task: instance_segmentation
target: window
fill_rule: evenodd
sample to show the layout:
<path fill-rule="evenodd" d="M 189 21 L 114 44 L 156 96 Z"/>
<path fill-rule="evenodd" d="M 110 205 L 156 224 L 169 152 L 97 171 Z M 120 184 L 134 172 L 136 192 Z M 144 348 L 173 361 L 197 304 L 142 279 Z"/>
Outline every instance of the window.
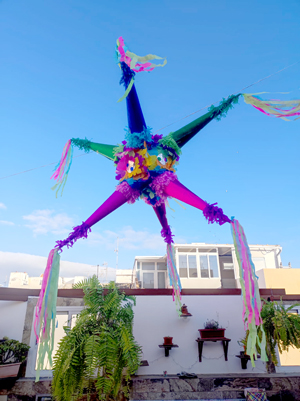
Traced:
<path fill-rule="evenodd" d="M 187 272 L 187 255 L 179 255 L 179 274 L 181 278 L 186 278 L 188 277 Z"/>
<path fill-rule="evenodd" d="M 210 278 L 218 278 L 219 276 L 218 264 L 217 257 L 216 255 L 209 255 L 208 258 L 209 258 L 210 274 Z"/>
<path fill-rule="evenodd" d="M 77 314 L 84 308 L 81 306 L 57 306 L 56 320 L 55 324 L 54 345 L 54 350 L 52 356 L 53 356 L 58 348 L 58 344 L 61 339 L 65 334 L 63 327 L 68 326 L 73 327 L 77 318 Z M 35 377 L 36 373 L 36 363 L 38 347 L 39 345 L 37 344 L 34 332 L 34 320 L 33 318 L 32 325 L 30 341 L 30 349 L 28 354 L 26 372 L 26 377 Z M 46 369 L 41 371 L 40 374 L 41 379 L 44 377 L 48 377 L 52 375 L 49 362 L 47 357 L 45 357 L 45 365 Z M 48 395 L 39 394 L 40 400 L 43 400 L 43 397 L 47 397 L 43 401 L 48 401 Z"/>
<path fill-rule="evenodd" d="M 143 272 L 143 288 L 147 289 L 148 288 L 154 288 L 154 273 L 149 273 Z"/>
<path fill-rule="evenodd" d="M 219 272 L 217 255 L 207 254 L 209 255 L 200 255 L 200 266 L 201 278 L 219 278 Z"/>
<path fill-rule="evenodd" d="M 161 289 L 166 288 L 165 277 L 165 273 L 163 272 L 159 272 L 157 273 L 158 281 L 158 286 L 159 290 L 161 287 Z"/>
<path fill-rule="evenodd" d="M 158 262 L 157 265 L 157 270 L 167 270 L 167 263 L 165 262 Z"/>
<path fill-rule="evenodd" d="M 207 255 L 200 255 L 200 266 L 201 278 L 209 278 L 208 262 Z"/>
<path fill-rule="evenodd" d="M 189 277 L 192 278 L 196 278 L 198 276 L 197 273 L 197 266 L 196 255 L 188 255 L 188 259 Z"/>
<path fill-rule="evenodd" d="M 142 262 L 142 270 L 155 270 L 155 262 Z"/>
<path fill-rule="evenodd" d="M 196 278 L 198 277 L 197 268 L 197 260 L 196 255 L 179 255 L 179 274 L 181 278 Z"/>
<path fill-rule="evenodd" d="M 158 261 L 140 261 L 136 263 L 139 264 L 139 269 L 136 270 L 136 277 L 141 283 L 141 288 L 147 289 L 158 288 L 166 288 L 167 284 L 167 262 L 162 259 L 158 259 Z"/>

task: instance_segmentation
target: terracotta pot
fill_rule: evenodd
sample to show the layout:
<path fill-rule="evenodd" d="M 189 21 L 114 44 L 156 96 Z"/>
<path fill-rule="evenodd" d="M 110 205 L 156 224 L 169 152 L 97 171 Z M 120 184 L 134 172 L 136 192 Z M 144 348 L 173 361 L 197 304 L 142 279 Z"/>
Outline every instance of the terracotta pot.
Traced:
<path fill-rule="evenodd" d="M 21 363 L 10 363 L 12 364 L 8 364 L 0 365 L 0 378 L 18 377 L 19 370 Z"/>
<path fill-rule="evenodd" d="M 164 337 L 164 345 L 173 345 L 173 341 L 172 343 L 173 337 Z"/>
<path fill-rule="evenodd" d="M 181 308 L 181 313 L 184 314 L 188 314 L 188 310 L 186 305 L 184 303 Z"/>
<path fill-rule="evenodd" d="M 198 330 L 202 339 L 213 338 L 217 338 L 224 337 L 225 335 L 225 329 L 223 328 L 219 328 L 221 329 L 200 329 Z"/>

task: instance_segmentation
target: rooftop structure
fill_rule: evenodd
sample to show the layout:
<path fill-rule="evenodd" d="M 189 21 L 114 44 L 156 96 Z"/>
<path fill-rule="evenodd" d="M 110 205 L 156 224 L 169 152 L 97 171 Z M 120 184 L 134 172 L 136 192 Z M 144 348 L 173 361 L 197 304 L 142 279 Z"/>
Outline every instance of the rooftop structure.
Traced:
<path fill-rule="evenodd" d="M 239 268 L 235 253 L 233 244 L 218 244 L 192 243 L 190 244 L 174 244 L 177 269 L 181 280 L 182 288 L 240 288 L 239 279 Z M 167 273 L 167 261 L 166 256 L 136 256 L 133 269 L 138 282 L 139 288 L 169 288 Z M 266 283 L 264 283 L 264 270 L 283 268 L 280 255 L 283 247 L 276 245 L 257 245 L 249 245 L 254 265 L 257 273 L 259 272 L 259 283 L 261 288 L 266 288 Z M 282 288 L 282 282 L 280 285 L 274 288 Z M 269 281 L 268 288 L 270 288 Z"/>

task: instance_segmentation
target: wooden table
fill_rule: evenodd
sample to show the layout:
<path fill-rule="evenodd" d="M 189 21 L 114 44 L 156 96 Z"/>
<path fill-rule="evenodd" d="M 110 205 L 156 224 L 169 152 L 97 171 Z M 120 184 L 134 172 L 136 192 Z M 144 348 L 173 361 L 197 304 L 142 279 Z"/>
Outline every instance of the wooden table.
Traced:
<path fill-rule="evenodd" d="M 202 360 L 202 356 L 203 344 L 206 340 L 207 341 L 213 342 L 222 341 L 224 351 L 225 361 L 228 361 L 228 346 L 231 339 L 224 337 L 214 337 L 210 338 L 206 338 L 204 339 L 199 338 L 195 340 L 198 342 L 198 343 L 199 362 L 203 361 Z"/>

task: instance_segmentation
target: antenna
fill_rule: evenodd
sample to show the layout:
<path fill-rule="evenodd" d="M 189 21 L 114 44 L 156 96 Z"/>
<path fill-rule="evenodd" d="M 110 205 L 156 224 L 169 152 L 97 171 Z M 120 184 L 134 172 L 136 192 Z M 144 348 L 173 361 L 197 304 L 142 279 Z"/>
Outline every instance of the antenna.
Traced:
<path fill-rule="evenodd" d="M 117 237 L 117 247 L 114 252 L 116 252 L 117 256 L 116 254 L 116 269 L 118 269 L 118 260 L 119 246 L 119 237 Z"/>

